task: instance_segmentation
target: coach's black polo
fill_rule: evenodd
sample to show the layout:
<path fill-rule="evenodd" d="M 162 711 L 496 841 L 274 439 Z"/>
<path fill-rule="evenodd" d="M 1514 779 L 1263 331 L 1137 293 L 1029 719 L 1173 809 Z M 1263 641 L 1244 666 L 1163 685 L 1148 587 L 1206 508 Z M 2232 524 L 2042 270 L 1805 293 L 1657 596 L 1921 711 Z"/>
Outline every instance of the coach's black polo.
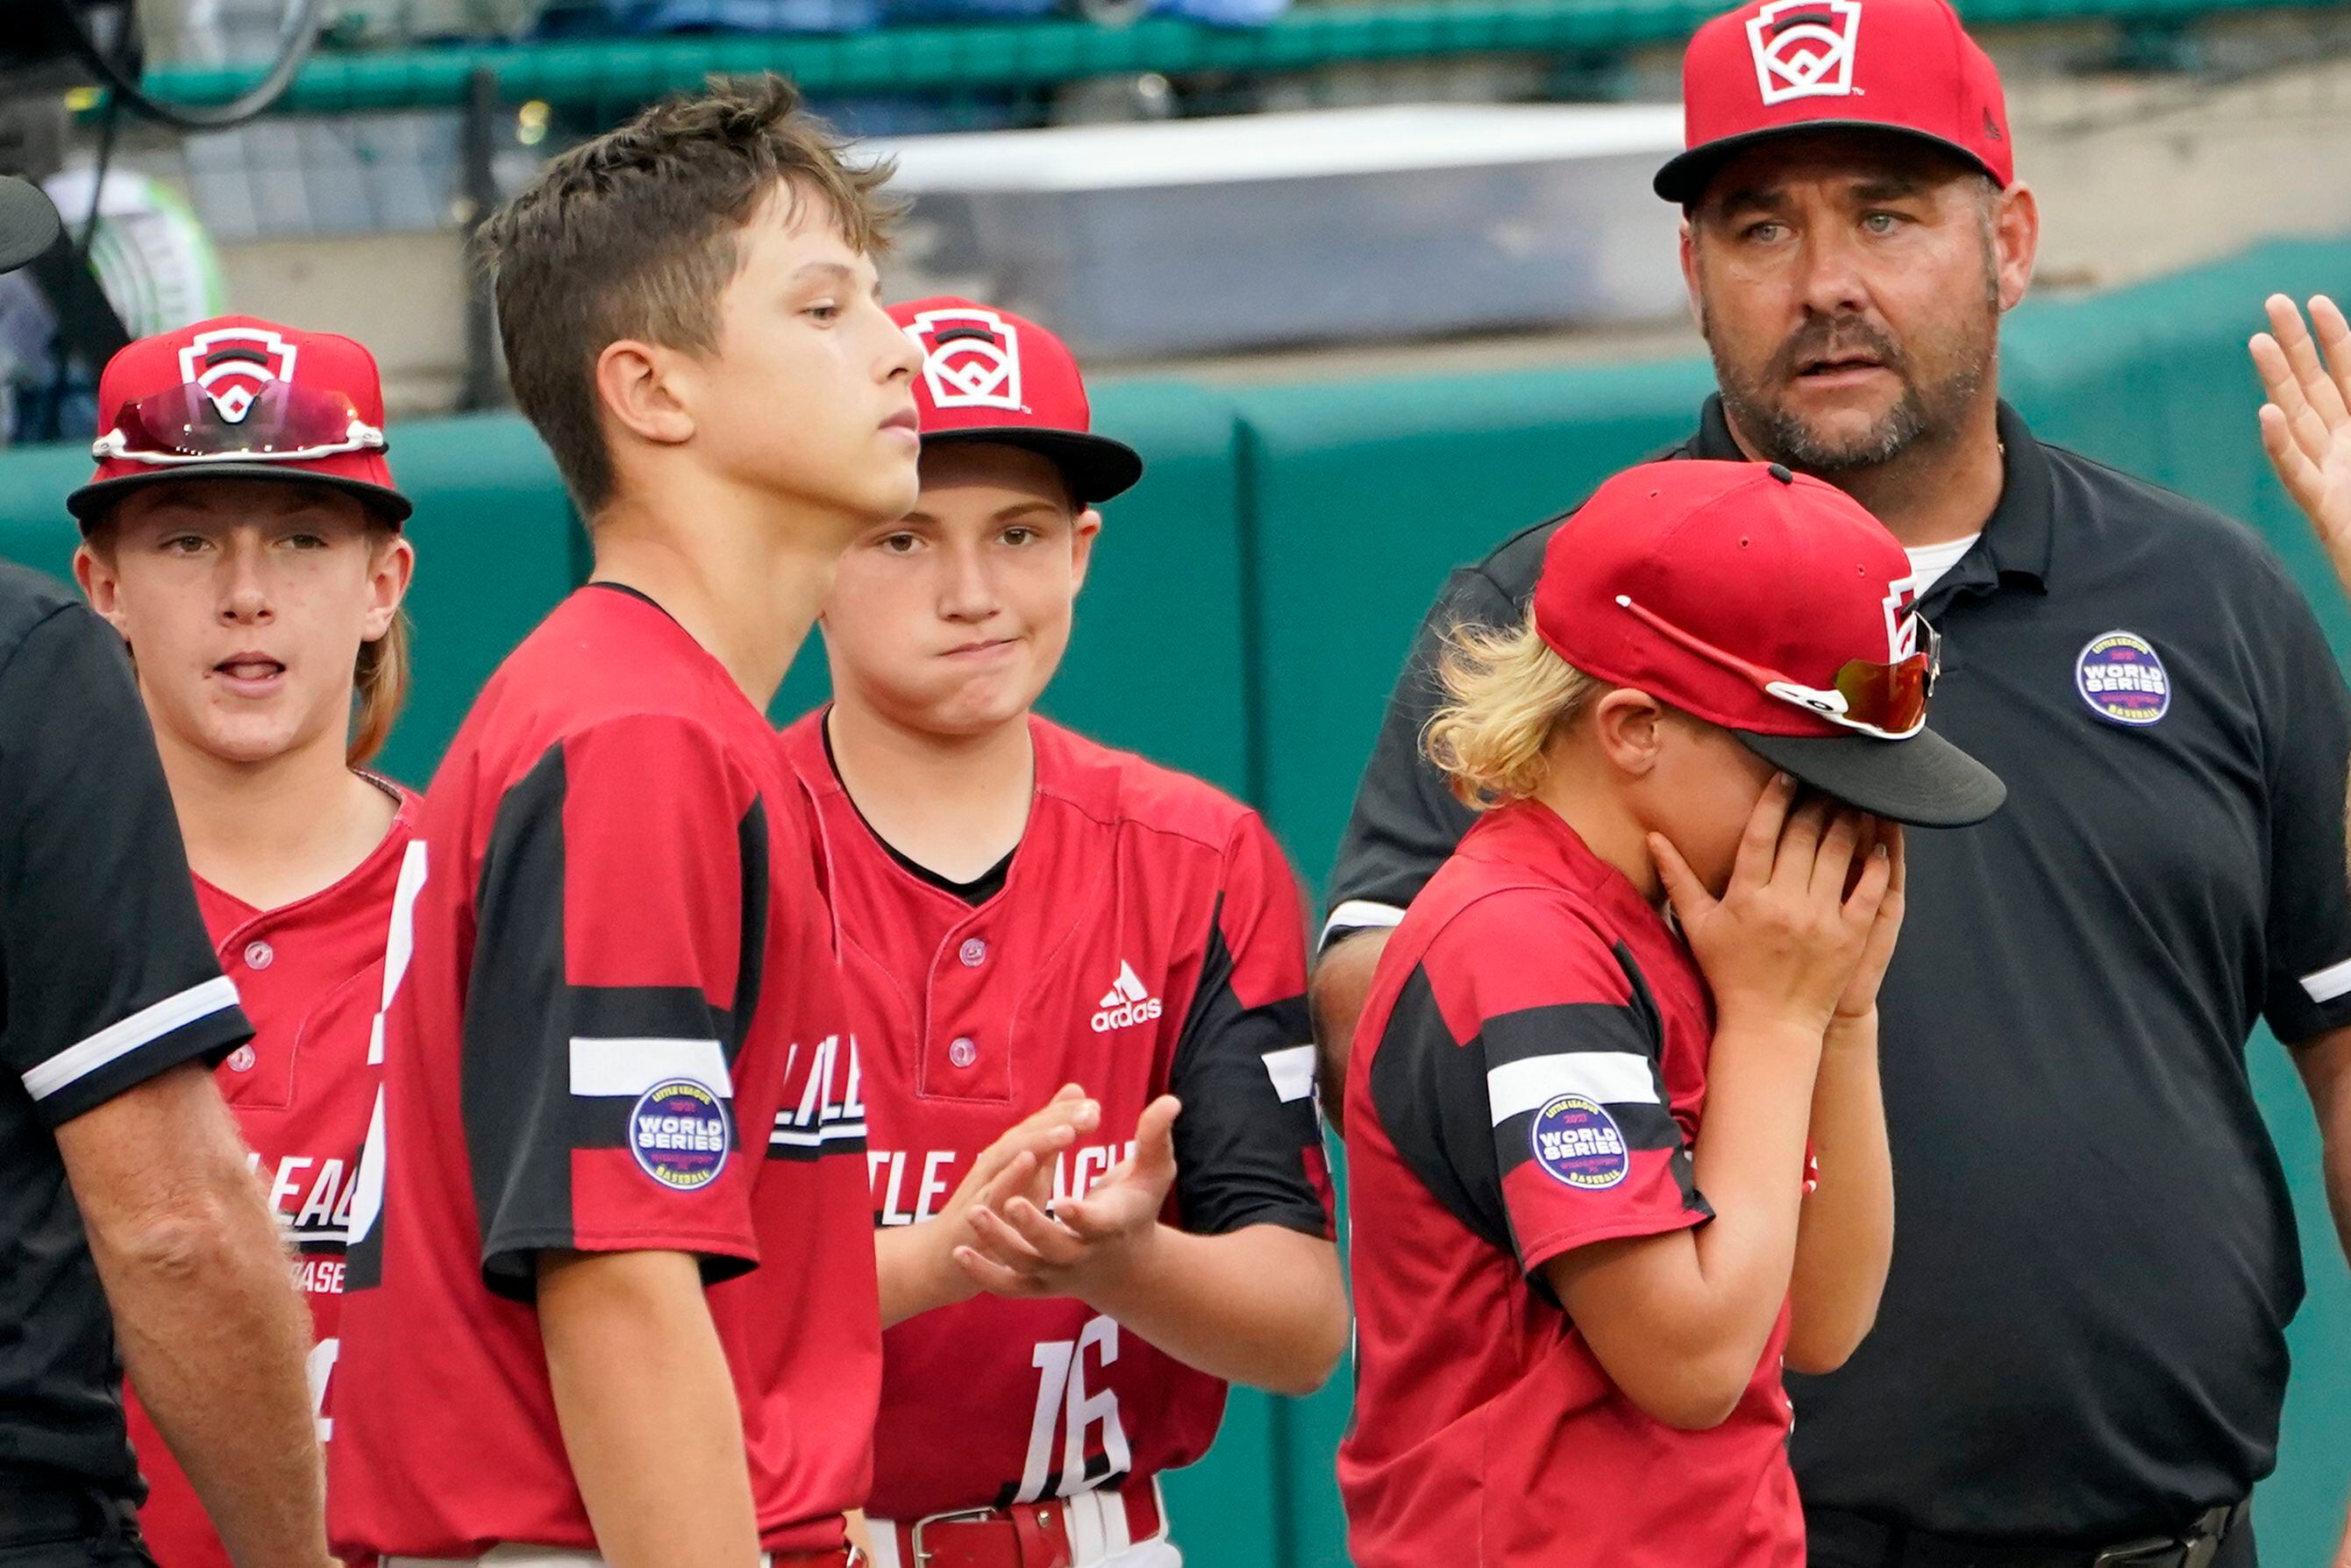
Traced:
<path fill-rule="evenodd" d="M 120 638 L 61 586 L 16 566 L 0 564 L 0 1521 L 9 1498 L 68 1488 L 136 1500 L 141 1487 L 123 1426 L 120 1365 L 110 1316 L 55 1139 L 55 1129 L 183 1061 L 219 1058 L 252 1032 L 217 965 L 196 905 L 177 822 Z"/>
<path fill-rule="evenodd" d="M 2204 507 L 2038 440 L 2002 406 L 2005 490 L 1980 539 L 1922 602 L 1946 648 L 1932 721 L 2009 782 L 2006 810 L 1981 828 L 1913 834 L 1910 913 L 1882 1002 L 1883 1066 L 1898 1203 L 1892 1270 L 1876 1331 L 1840 1374 L 1795 1383 L 1795 1461 L 1808 1506 L 1856 1510 L 1935 1531 L 2106 1543 L 2183 1526 L 2205 1507 L 2241 1500 L 2272 1467 L 2288 1364 L 2283 1332 L 2304 1292 L 2289 1193 L 2249 1085 L 2244 1048 L 2259 1020 L 2293 1043 L 2351 1023 L 2351 909 L 2343 831 L 2351 698 L 2308 607 L 2278 560 L 2248 532 Z M 1531 594 L 1554 520 L 1520 533 L 1452 580 L 1421 631 L 1364 778 L 1332 883 L 1334 927 L 1386 924 L 1440 862 L 1468 820 L 1415 748 L 1435 695 L 1428 674 L 1438 626 L 1514 620 Z M 1679 456 L 1739 458 L 1718 400 Z"/>

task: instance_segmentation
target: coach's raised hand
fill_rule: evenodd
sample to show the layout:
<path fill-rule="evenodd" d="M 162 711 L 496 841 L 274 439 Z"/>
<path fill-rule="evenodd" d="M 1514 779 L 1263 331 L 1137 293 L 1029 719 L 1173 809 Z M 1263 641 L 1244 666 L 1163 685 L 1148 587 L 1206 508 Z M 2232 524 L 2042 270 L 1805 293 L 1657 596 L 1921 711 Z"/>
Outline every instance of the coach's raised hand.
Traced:
<path fill-rule="evenodd" d="M 2265 303 L 2272 331 L 2253 336 L 2250 350 L 2269 401 L 2260 412 L 2262 444 L 2286 489 L 2312 522 L 2347 591 L 2351 590 L 2351 325 L 2341 308 L 2325 295 L 2312 297 L 2308 326 L 2293 299 L 2275 294 Z"/>

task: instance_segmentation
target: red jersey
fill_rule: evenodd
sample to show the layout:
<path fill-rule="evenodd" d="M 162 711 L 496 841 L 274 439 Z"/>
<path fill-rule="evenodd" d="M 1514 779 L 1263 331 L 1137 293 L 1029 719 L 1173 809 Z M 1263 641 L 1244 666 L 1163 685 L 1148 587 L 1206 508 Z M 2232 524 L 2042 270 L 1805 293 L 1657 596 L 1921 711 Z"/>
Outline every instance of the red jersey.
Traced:
<path fill-rule="evenodd" d="M 1185 1103 L 1173 1132 L 1178 1171 L 1168 1221 L 1204 1235 L 1269 1223 L 1328 1237 L 1332 1202 L 1314 1104 L 1301 897 L 1280 852 L 1259 816 L 1202 782 L 1031 717 L 1036 783 L 1029 821 L 997 892 L 975 904 L 900 859 L 868 828 L 831 768 L 819 712 L 786 731 L 787 750 L 816 797 L 863 1058 L 872 1225 L 904 1225 L 932 1217 L 988 1145 L 1066 1082 L 1081 1083 L 1103 1110 L 1094 1140 L 1064 1152 L 1053 1177 L 1057 1195 L 1081 1195 L 1129 1154 L 1142 1109 L 1163 1092 Z M 1212 1443 L 1227 1390 L 1073 1299 L 1016 1301 L 983 1295 L 889 1329 L 871 1511 L 888 1521 L 1065 1496 L 1195 1462 Z"/>
<path fill-rule="evenodd" d="M 320 1439 L 332 1438 L 331 1397 L 355 1168 L 373 1106 L 379 1070 L 371 1061 L 371 1037 L 381 999 L 386 943 L 394 889 L 417 817 L 417 798 L 392 789 L 400 805 L 385 838 L 366 859 L 332 886 L 275 909 L 262 911 L 196 877 L 195 891 L 211 940 L 256 1029 L 253 1040 L 232 1053 L 214 1075 L 249 1146 L 251 1161 L 296 1251 L 298 1277 L 312 1312 L 315 1343 L 308 1365 Z M 152 1553 L 172 1568 L 232 1568 L 193 1487 L 130 1390 L 125 1390 L 126 1413 L 135 1450 L 151 1490 L 139 1519 Z"/>
<path fill-rule="evenodd" d="M 1573 1563 L 1634 1568 L 1802 1568 L 1804 1529 L 1785 1447 L 1792 1416 L 1780 1375 L 1786 1309 L 1729 1419 L 1709 1431 L 1680 1431 L 1650 1417 L 1618 1390 L 1563 1312 L 1541 1270 L 1547 1260 L 1594 1240 L 1663 1233 L 1702 1224 L 1711 1213 L 1693 1186 L 1689 1145 L 1700 1128 L 1712 1007 L 1695 961 L 1662 916 L 1545 805 L 1523 801 L 1481 819 L 1413 904 L 1384 951 L 1356 1036 L 1346 1097 L 1359 1365 L 1355 1420 L 1339 1455 L 1353 1559 L 1362 1568 L 1419 1568 L 1439 1562 L 1510 1568 Z"/>
<path fill-rule="evenodd" d="M 880 1356 L 879 1310 L 864 1190 L 856 1043 L 841 1024 L 833 925 L 815 877 L 808 804 L 763 719 L 716 661 L 651 601 L 622 588 L 592 584 L 571 596 L 500 666 L 452 744 L 423 808 L 409 941 L 395 925 L 381 1102 L 355 1204 L 329 1490 L 330 1535 L 342 1552 L 469 1559 L 501 1542 L 592 1550 L 595 1539 L 565 1454 L 532 1300 L 540 1249 L 684 1251 L 703 1259 L 712 1313 L 737 1385 L 760 1538 L 769 1551 L 835 1550 L 866 1490 Z"/>

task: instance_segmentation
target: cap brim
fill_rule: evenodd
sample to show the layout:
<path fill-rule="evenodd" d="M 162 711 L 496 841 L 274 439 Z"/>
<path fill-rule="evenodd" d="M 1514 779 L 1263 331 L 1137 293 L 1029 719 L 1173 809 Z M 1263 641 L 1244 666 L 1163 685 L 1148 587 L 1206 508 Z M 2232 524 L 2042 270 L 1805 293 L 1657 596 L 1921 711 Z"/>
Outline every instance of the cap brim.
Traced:
<path fill-rule="evenodd" d="M 413 515 L 413 503 L 398 491 L 367 482 L 268 463 L 210 464 L 165 467 L 89 483 L 68 495 L 66 507 L 86 528 L 130 490 L 162 482 L 230 478 L 305 483 L 335 489 L 356 497 L 386 521 L 397 527 Z"/>
<path fill-rule="evenodd" d="M 1901 138 L 1945 151 L 1999 183 L 2001 176 L 1972 151 L 1949 139 L 1907 127 L 1872 120 L 1823 119 L 1770 127 L 1719 139 L 1680 153 L 1661 166 L 1653 179 L 1653 189 L 1659 197 L 1686 206 L 1696 203 L 1719 168 L 1730 158 L 1750 147 L 1786 137 L 1841 131 L 1875 133 Z"/>
<path fill-rule="evenodd" d="M 1984 821 L 2000 809 L 2008 794 L 2003 780 L 1973 758 L 1930 729 L 1901 741 L 1878 740 L 1860 734 L 1825 737 L 1772 736 L 1735 730 L 1747 747 L 1802 781 L 1849 805 L 1895 821 L 1924 827 L 1959 827 Z"/>
<path fill-rule="evenodd" d="M 1089 507 L 1115 497 L 1133 486 L 1144 474 L 1144 462 L 1134 449 L 1111 438 L 1087 433 L 1033 427 L 980 427 L 925 433 L 924 444 L 988 443 L 1011 446 L 1038 453 L 1060 467 L 1077 504 Z"/>
<path fill-rule="evenodd" d="M 14 176 L 0 176 L 0 274 L 17 268 L 46 252 L 61 236 L 62 224 L 50 199 L 36 185 Z"/>

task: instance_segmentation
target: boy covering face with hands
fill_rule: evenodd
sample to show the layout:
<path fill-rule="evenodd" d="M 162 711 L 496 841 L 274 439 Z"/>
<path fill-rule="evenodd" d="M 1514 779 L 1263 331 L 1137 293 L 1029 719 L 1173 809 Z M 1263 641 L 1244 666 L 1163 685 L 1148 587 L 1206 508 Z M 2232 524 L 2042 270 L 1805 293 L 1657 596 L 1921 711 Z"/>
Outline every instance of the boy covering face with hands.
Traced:
<path fill-rule="evenodd" d="M 1428 753 L 1482 818 L 1413 905 L 1383 955 L 1349 1067 L 1360 1403 L 1340 1460 L 1354 1561 L 1367 1568 L 1443 1562 L 1796 1568 L 1805 1559 L 1802 1518 L 1785 1451 L 1791 1416 L 1781 1365 L 1822 1372 L 1840 1364 L 1870 1328 L 1890 1252 L 1893 1199 L 1877 1071 L 1876 996 L 1903 917 L 1903 822 L 1956 826 L 1991 814 L 2004 794 L 1998 779 L 1924 727 L 1938 656 L 1899 546 L 1849 497 L 1779 466 L 1681 460 L 1620 474 L 1554 534 L 1528 620 L 1510 632 L 1459 633 L 1443 673 L 1452 698 L 1426 733 Z"/>

